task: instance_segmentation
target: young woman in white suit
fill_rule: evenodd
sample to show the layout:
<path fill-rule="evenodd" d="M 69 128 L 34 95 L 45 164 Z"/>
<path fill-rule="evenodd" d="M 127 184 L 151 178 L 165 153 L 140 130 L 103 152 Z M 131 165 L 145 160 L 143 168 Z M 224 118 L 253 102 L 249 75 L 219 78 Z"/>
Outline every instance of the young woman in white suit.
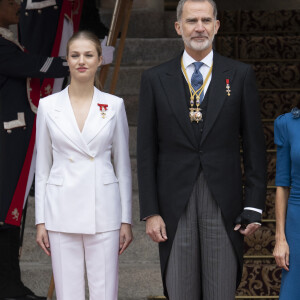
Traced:
<path fill-rule="evenodd" d="M 37 242 L 46 254 L 51 255 L 57 300 L 85 300 L 84 265 L 86 268 L 89 288 L 90 300 L 117 300 L 118 288 L 118 257 L 128 246 L 132 240 L 131 221 L 131 171 L 128 142 L 128 125 L 123 100 L 117 97 L 100 91 L 94 85 L 95 74 L 102 61 L 100 44 L 98 38 L 88 31 L 77 32 L 69 41 L 67 48 L 67 60 L 70 68 L 71 82 L 67 88 L 40 101 L 37 117 L 37 133 L 36 138 L 37 154 L 35 194 L 36 208 Z"/>

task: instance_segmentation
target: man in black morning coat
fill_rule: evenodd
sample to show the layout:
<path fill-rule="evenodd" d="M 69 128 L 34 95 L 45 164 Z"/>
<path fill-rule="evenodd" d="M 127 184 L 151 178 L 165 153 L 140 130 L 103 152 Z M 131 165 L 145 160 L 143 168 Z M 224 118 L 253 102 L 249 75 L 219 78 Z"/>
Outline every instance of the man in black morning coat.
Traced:
<path fill-rule="evenodd" d="M 20 227 L 6 224 L 7 216 L 23 165 L 31 136 L 35 117 L 28 100 L 26 81 L 27 77 L 41 78 L 54 77 L 65 77 L 68 73 L 68 68 L 65 64 L 65 61 L 60 58 L 50 59 L 46 57 L 31 56 L 25 53 L 14 37 L 12 32 L 8 30 L 9 25 L 18 23 L 19 5 L 11 0 L 0 0 L 0 145 L 0 222 L 0 299 L 17 299 L 21 300 L 26 299 L 45 299 L 34 295 L 28 288 L 23 285 L 20 276 L 20 270 L 18 256 Z M 18 199 L 22 201 L 25 199 Z"/>
<path fill-rule="evenodd" d="M 139 105 L 137 153 L 141 219 L 146 221 L 146 232 L 154 241 L 159 243 L 161 267 L 165 293 L 172 300 L 234 300 L 235 290 L 241 279 L 243 251 L 243 236 L 253 233 L 260 225 L 262 211 L 264 207 L 266 184 L 266 165 L 264 137 L 260 119 L 259 102 L 254 73 L 251 66 L 224 57 L 212 50 L 212 42 L 220 24 L 217 19 L 217 10 L 213 0 L 181 0 L 178 5 L 177 12 L 176 32 L 183 37 L 185 51 L 174 59 L 144 72 L 142 78 Z M 242 145 L 245 174 L 244 193 L 243 197 L 240 145 Z M 201 104 L 197 107 L 198 96 Z M 201 103 L 202 92 L 204 97 Z"/>

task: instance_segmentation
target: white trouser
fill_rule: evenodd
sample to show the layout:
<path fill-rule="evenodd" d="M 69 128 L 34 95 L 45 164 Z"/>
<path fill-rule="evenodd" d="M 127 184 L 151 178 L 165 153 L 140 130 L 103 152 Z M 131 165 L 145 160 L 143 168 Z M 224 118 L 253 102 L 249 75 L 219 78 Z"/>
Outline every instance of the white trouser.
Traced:
<path fill-rule="evenodd" d="M 88 283 L 89 288 L 90 300 L 117 300 L 118 294 L 118 262 L 119 240 L 119 230 L 109 232 L 99 233 L 93 235 L 83 234 L 73 234 L 48 231 L 49 236 L 53 271 L 56 291 L 57 300 L 85 300 L 84 264 L 86 264 Z"/>

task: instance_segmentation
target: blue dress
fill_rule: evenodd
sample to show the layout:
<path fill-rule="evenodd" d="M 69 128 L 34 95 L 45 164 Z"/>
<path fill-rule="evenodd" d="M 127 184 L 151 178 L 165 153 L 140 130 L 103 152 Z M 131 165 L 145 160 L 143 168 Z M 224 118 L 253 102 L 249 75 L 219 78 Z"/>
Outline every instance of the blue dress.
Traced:
<path fill-rule="evenodd" d="M 291 187 L 287 210 L 285 230 L 287 240 L 290 250 L 290 262 L 289 271 L 282 270 L 282 277 L 280 295 L 280 300 L 300 300 L 300 118 L 293 118 L 293 113 L 288 113 L 278 117 L 275 121 L 274 126 L 274 141 L 277 146 L 276 178 L 275 182 L 276 186 Z"/>

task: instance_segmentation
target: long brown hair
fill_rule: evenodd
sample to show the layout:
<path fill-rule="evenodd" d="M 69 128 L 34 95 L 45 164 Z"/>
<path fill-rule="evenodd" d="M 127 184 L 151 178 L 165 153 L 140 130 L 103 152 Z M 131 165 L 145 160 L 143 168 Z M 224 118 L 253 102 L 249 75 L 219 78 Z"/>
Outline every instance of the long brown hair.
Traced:
<path fill-rule="evenodd" d="M 70 39 L 68 40 L 67 45 L 67 49 L 66 47 L 67 53 L 67 55 L 68 57 L 70 44 L 74 41 L 78 39 L 83 38 L 90 41 L 94 43 L 99 59 L 100 58 L 102 54 L 102 49 L 100 41 L 98 37 L 93 33 L 89 31 L 85 30 L 80 30 L 72 35 Z M 100 90 L 102 90 L 102 86 L 99 79 L 99 75 L 98 72 L 96 72 L 94 82 L 95 87 L 99 89 Z"/>

